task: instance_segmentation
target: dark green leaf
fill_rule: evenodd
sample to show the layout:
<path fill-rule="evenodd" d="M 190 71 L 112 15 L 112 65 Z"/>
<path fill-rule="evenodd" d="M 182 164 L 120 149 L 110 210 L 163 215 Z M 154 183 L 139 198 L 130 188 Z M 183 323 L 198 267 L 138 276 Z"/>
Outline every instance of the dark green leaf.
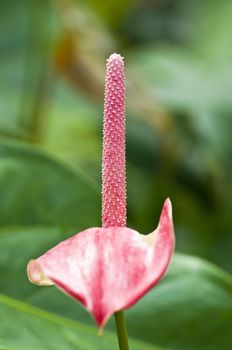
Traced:
<path fill-rule="evenodd" d="M 74 350 L 117 349 L 117 345 L 116 336 L 111 333 L 106 331 L 102 337 L 97 335 L 97 328 L 95 328 L 62 318 L 44 311 L 34 308 L 27 304 L 22 303 L 2 295 L 0 295 L 0 349 L 13 350 Z M 134 350 L 163 350 L 142 342 L 131 340 L 131 345 Z"/>
<path fill-rule="evenodd" d="M 232 308 L 232 280 L 231 276 L 215 266 L 201 259 L 182 255 L 176 255 L 171 268 L 169 272 L 162 282 L 155 288 L 133 308 L 128 311 L 128 323 L 131 335 L 140 334 L 140 339 L 142 339 L 175 349 L 196 350 L 217 350 L 222 349 L 229 350 L 231 346 Z"/>
<path fill-rule="evenodd" d="M 81 228 L 97 225 L 100 219 L 100 210 L 101 206 L 100 197 L 97 187 L 89 178 L 67 166 L 46 155 L 37 149 L 17 143 L 4 142 L 0 141 L 0 191 L 1 195 L 0 202 L 0 225 L 28 225 L 33 224 L 52 225 L 63 225 Z"/>

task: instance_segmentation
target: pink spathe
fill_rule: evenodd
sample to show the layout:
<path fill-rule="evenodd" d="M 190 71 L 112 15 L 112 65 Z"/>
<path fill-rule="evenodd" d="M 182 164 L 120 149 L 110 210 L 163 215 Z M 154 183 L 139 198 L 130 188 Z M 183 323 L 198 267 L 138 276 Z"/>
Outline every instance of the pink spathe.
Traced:
<path fill-rule="evenodd" d="M 173 253 L 174 241 L 174 233 L 172 219 L 171 201 L 166 200 L 161 215 L 157 230 L 146 236 L 126 227 L 90 228 L 62 242 L 37 259 L 30 262 L 28 266 L 28 275 L 31 281 L 36 284 L 49 285 L 53 283 L 66 293 L 83 304 L 94 317 L 99 327 L 103 327 L 112 314 L 119 310 L 130 307 L 158 282 L 165 272 L 168 266 Z"/>

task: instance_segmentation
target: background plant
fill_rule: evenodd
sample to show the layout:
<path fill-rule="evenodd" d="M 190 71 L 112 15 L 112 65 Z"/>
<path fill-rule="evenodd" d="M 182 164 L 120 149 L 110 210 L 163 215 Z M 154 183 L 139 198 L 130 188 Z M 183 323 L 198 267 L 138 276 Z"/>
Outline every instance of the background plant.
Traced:
<path fill-rule="evenodd" d="M 54 289 L 42 290 L 33 287 L 26 281 L 25 268 L 28 259 L 38 255 L 62 239 L 89 226 L 100 225 L 100 179 L 102 106 L 105 58 L 113 51 L 121 51 L 127 62 L 128 121 L 127 126 L 128 214 L 128 226 L 143 232 L 150 232 L 158 215 L 164 198 L 170 196 L 173 202 L 178 251 L 170 272 L 164 281 L 132 310 L 126 313 L 130 335 L 143 343 L 131 342 L 133 349 L 229 349 L 232 312 L 231 289 L 231 206 L 231 110 L 231 34 L 232 6 L 230 1 L 137 1 L 85 1 L 13 0 L 1 2 L 0 45 L 1 50 L 0 113 L 0 271 L 1 275 L 0 290 L 0 346 L 4 349 L 93 349 L 99 341 L 99 348 L 117 347 L 110 333 L 98 338 L 90 320 L 80 308 L 74 310 L 72 301 L 67 300 Z M 182 253 L 199 256 L 205 260 L 193 258 Z M 113 331 L 113 324 L 109 324 L 109 332 Z M 207 260 L 219 266 L 208 264 Z"/>

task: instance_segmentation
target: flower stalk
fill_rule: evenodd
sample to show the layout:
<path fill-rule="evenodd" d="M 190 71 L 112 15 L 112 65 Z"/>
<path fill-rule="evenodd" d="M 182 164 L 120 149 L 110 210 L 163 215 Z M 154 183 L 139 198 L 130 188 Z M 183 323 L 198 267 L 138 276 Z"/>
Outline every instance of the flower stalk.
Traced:
<path fill-rule="evenodd" d="M 127 329 L 124 314 L 123 310 L 116 312 L 114 316 L 115 316 L 115 321 L 117 332 L 119 348 L 121 350 L 129 350 L 129 345 L 128 340 Z"/>

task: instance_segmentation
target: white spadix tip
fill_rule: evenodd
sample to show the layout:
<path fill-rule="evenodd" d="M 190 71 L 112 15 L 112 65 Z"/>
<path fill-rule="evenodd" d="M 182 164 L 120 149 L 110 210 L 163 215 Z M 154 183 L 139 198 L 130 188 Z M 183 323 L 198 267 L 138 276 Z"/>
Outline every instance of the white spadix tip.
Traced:
<path fill-rule="evenodd" d="M 119 62 L 123 62 L 124 60 L 124 59 L 120 54 L 114 53 L 112 54 L 111 54 L 107 60 L 108 64 L 110 62 L 116 61 Z"/>

